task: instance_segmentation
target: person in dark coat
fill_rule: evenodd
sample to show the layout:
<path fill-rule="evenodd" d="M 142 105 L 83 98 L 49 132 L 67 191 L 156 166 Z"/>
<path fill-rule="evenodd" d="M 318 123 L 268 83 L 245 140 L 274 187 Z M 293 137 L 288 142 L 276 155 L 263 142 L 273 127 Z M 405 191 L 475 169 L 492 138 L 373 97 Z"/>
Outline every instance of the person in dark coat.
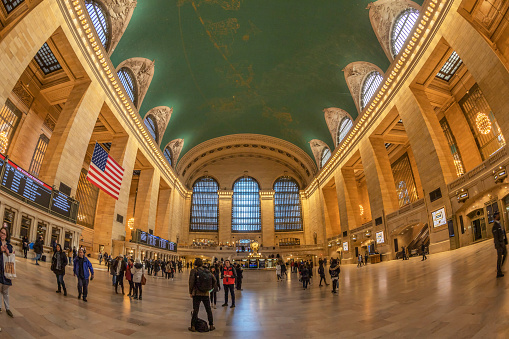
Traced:
<path fill-rule="evenodd" d="M 502 271 L 502 266 L 504 265 L 507 255 L 507 250 L 506 246 L 508 242 L 505 229 L 501 226 L 500 221 L 500 216 L 498 211 L 493 214 L 494 222 L 492 229 L 495 247 L 497 251 L 497 278 L 505 276 Z"/>
<path fill-rule="evenodd" d="M 219 275 L 219 271 L 217 267 L 213 265 L 210 270 L 211 272 L 214 276 L 216 280 L 216 285 L 212 291 L 210 293 L 210 302 L 213 308 L 216 309 L 217 297 L 217 292 L 220 291 L 220 284 Z"/>
<path fill-rule="evenodd" d="M 29 249 L 29 242 L 27 237 L 25 235 L 22 240 L 22 247 L 25 260 L 27 258 L 27 254 Z"/>
<path fill-rule="evenodd" d="M 56 244 L 55 249 L 56 249 L 53 255 L 52 259 L 51 270 L 55 273 L 57 280 L 58 289 L 57 289 L 56 293 L 61 293 L 62 288 L 64 292 L 64 296 L 67 296 L 66 286 L 64 280 L 65 271 L 65 267 L 67 264 L 67 255 L 62 249 L 60 244 Z"/>
<path fill-rule="evenodd" d="M 421 247 L 422 255 L 423 256 L 422 261 L 427 260 L 426 251 L 426 247 L 425 243 L 422 243 Z"/>
<path fill-rule="evenodd" d="M 193 332 L 197 331 L 196 330 L 195 325 L 198 318 L 200 303 L 203 303 L 208 316 L 209 328 L 210 331 L 214 330 L 215 328 L 213 324 L 213 316 L 210 304 L 209 291 L 204 292 L 199 289 L 196 282 L 196 279 L 200 272 L 204 271 L 203 262 L 201 258 L 195 258 L 195 268 L 191 270 L 189 278 L 189 292 L 190 296 L 193 300 L 193 310 L 192 314 L 191 325 L 188 329 Z M 214 275 L 213 276 L 213 284 L 214 288 L 218 284 Z"/>
<path fill-rule="evenodd" d="M 12 246 L 10 243 L 10 236 L 8 228 L 2 227 L 0 230 L 0 294 L 3 298 L 3 302 L 8 316 L 13 317 L 13 313 L 10 311 L 9 296 L 9 289 L 12 284 L 11 279 L 6 279 L 4 272 L 4 267 L 3 254 L 8 255 L 6 256 L 14 255 Z M 1 303 L 0 305 L 0 311 L 1 309 Z"/>
<path fill-rule="evenodd" d="M 310 278 L 310 274 L 308 266 L 306 263 L 303 263 L 300 270 L 301 278 L 303 285 L 303 289 L 305 290 L 307 289 Z"/>
<path fill-rule="evenodd" d="M 117 256 L 117 258 L 114 263 L 113 266 L 113 272 L 115 276 L 115 293 L 118 294 L 118 286 L 120 283 L 122 294 L 123 296 L 124 294 L 124 287 L 123 280 L 126 269 L 126 264 L 122 257 L 121 256 Z"/>
<path fill-rule="evenodd" d="M 326 281 L 325 274 L 325 270 L 323 261 L 320 261 L 318 271 L 319 276 L 320 274 L 320 281 L 319 285 L 321 288 L 322 284 L 322 279 L 327 287 L 329 285 Z"/>
<path fill-rule="evenodd" d="M 339 278 L 340 268 L 339 263 L 337 260 L 333 260 L 329 269 L 329 273 L 330 273 L 333 286 L 332 294 L 333 293 L 337 293 L 337 290 L 335 289 L 339 288 Z"/>
<path fill-rule="evenodd" d="M 236 285 L 236 289 L 238 290 L 242 290 L 242 289 L 243 270 L 240 264 L 236 264 Z"/>
<path fill-rule="evenodd" d="M 43 241 L 41 236 L 39 236 L 36 241 L 34 245 L 34 251 L 36 254 L 36 259 L 35 257 L 36 265 L 39 265 L 38 261 L 40 260 L 43 252 Z"/>
<path fill-rule="evenodd" d="M 73 264 L 74 266 L 73 270 L 74 276 L 77 276 L 78 280 L 78 300 L 83 296 L 83 301 L 87 303 L 88 290 L 89 278 L 91 281 L 94 277 L 94 271 L 92 265 L 88 259 L 85 255 L 83 249 L 79 248 L 78 255 L 74 260 Z"/>

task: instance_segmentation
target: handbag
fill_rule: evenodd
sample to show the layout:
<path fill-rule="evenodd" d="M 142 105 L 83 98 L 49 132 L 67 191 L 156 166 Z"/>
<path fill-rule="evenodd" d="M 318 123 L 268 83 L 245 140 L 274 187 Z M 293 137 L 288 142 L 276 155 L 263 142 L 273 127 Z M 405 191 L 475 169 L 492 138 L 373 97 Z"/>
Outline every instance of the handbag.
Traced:
<path fill-rule="evenodd" d="M 144 273 L 141 278 L 141 285 L 145 285 L 146 283 L 146 276 L 145 278 Z"/>
<path fill-rule="evenodd" d="M 4 252 L 3 254 L 4 270 L 4 274 L 5 278 L 10 279 L 16 278 L 15 258 L 15 254 L 7 255 Z"/>

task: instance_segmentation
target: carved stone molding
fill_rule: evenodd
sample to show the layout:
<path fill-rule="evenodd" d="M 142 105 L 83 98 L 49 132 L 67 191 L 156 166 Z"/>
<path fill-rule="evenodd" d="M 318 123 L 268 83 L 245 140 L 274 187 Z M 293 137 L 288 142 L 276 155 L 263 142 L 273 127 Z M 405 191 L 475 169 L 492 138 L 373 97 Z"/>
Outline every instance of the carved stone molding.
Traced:
<path fill-rule="evenodd" d="M 165 146 L 165 148 L 169 147 L 171 151 L 172 158 L 172 162 L 171 162 L 174 168 L 176 167 L 176 164 L 179 157 L 182 149 L 184 145 L 184 139 L 175 139 L 171 141 Z"/>
<path fill-rule="evenodd" d="M 321 166 L 321 159 L 322 153 L 324 148 L 329 148 L 327 144 L 326 143 L 322 141 L 317 139 L 312 139 L 309 143 L 316 162 L 318 168 L 322 167 Z"/>
<path fill-rule="evenodd" d="M 386 55 L 391 62 L 394 60 L 391 49 L 391 35 L 394 22 L 398 15 L 403 11 L 409 8 L 414 8 L 420 11 L 421 7 L 415 2 L 408 0 L 378 0 L 378 1 L 368 4 L 367 8 L 369 9 L 369 17 L 374 31 Z"/>
<path fill-rule="evenodd" d="M 333 141 L 335 147 L 337 147 L 337 135 L 339 127 L 340 122 L 346 117 L 350 118 L 353 123 L 354 119 L 344 110 L 339 108 L 331 107 L 332 108 L 327 108 L 323 110 L 325 118 L 327 125 L 332 137 Z"/>
<path fill-rule="evenodd" d="M 348 87 L 353 98 L 359 114 L 361 113 L 360 100 L 362 85 L 367 75 L 373 71 L 378 71 L 383 77 L 384 73 L 379 67 L 371 63 L 362 61 L 354 62 L 347 65 L 343 70 Z"/>
<path fill-rule="evenodd" d="M 106 10 L 109 17 L 110 25 L 110 42 L 108 50 L 108 55 L 111 56 L 114 50 L 118 44 L 126 29 L 133 14 L 135 8 L 137 4 L 137 0 L 95 0 L 100 3 L 101 3 Z"/>
<path fill-rule="evenodd" d="M 157 143 L 160 145 L 164 135 L 166 129 L 172 115 L 173 109 L 166 106 L 159 106 L 153 108 L 146 114 L 144 119 L 147 119 L 147 117 L 152 116 L 156 122 L 158 137 Z"/>
<path fill-rule="evenodd" d="M 137 58 L 131 58 L 124 61 L 115 69 L 117 73 L 122 67 L 126 67 L 130 69 L 133 73 L 137 84 L 138 94 L 137 108 L 139 109 L 141 106 L 144 98 L 152 80 L 154 73 L 154 63 L 156 62 L 145 58 L 135 57 Z"/>

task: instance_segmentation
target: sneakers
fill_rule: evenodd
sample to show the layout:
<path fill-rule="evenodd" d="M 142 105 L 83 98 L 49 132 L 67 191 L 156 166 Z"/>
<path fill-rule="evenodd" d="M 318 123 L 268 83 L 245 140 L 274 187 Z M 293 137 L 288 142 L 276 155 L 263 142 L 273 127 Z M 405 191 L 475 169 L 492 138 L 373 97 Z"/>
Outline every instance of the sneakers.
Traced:
<path fill-rule="evenodd" d="M 225 303 L 221 306 L 224 307 L 229 306 L 227 305 L 229 304 Z"/>

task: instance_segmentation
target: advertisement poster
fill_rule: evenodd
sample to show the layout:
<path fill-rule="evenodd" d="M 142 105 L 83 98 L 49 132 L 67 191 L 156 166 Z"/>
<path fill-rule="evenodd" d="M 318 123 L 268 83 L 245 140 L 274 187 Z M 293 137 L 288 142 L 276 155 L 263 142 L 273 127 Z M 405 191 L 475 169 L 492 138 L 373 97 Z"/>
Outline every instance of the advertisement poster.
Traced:
<path fill-rule="evenodd" d="M 432 213 L 433 226 L 436 227 L 438 227 L 447 224 L 446 217 L 445 207 L 443 207 L 433 212 Z"/>

